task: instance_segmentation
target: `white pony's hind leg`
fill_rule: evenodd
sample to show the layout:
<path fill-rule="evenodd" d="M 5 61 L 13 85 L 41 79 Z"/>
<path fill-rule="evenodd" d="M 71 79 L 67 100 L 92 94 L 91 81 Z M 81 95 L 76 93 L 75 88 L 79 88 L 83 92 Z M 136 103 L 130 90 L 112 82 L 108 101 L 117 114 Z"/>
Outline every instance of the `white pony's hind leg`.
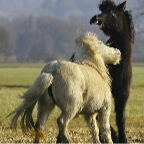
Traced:
<path fill-rule="evenodd" d="M 37 119 L 35 127 L 35 133 L 36 131 L 35 136 L 35 138 L 34 143 L 38 143 L 40 138 L 42 137 L 42 130 L 45 123 L 49 115 L 54 108 L 55 105 L 52 99 L 48 94 L 48 90 L 46 90 L 43 96 L 41 96 L 38 102 L 38 112 Z"/>
<path fill-rule="evenodd" d="M 99 131 L 96 120 L 96 115 L 98 114 L 94 114 L 92 115 L 85 115 L 85 119 L 87 122 L 89 126 L 91 134 L 92 134 L 93 139 L 93 143 L 100 143 L 99 136 Z"/>
<path fill-rule="evenodd" d="M 76 112 L 73 110 L 69 110 L 71 111 L 63 111 L 61 115 L 57 120 L 57 122 L 59 129 L 59 133 L 57 138 L 57 142 L 55 143 L 69 143 L 69 137 L 68 128 L 67 130 L 69 122 L 76 116 Z"/>
<path fill-rule="evenodd" d="M 99 111 L 98 118 L 100 133 L 100 137 L 102 141 L 102 142 L 107 143 L 113 143 L 112 140 L 111 136 L 111 132 L 110 128 L 109 119 L 110 115 L 111 107 L 106 108 L 108 109 L 105 108 Z"/>
<path fill-rule="evenodd" d="M 69 143 L 68 136 L 67 127 L 69 122 L 65 122 L 62 115 L 57 119 L 58 129 L 59 127 L 59 133 L 57 138 L 57 142 L 55 143 Z"/>

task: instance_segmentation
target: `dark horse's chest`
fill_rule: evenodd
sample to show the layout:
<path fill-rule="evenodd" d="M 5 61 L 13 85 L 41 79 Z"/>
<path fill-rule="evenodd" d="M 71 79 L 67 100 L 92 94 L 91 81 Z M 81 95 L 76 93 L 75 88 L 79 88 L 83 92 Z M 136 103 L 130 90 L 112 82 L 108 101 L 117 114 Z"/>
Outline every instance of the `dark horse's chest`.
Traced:
<path fill-rule="evenodd" d="M 120 45 L 120 44 L 114 41 L 108 41 L 107 44 L 112 47 L 118 48 L 121 52 L 121 60 L 120 64 L 116 65 L 108 65 L 109 72 L 112 79 L 112 88 L 119 88 L 120 84 L 121 86 L 121 87 L 125 85 L 130 85 L 132 77 L 132 69 L 131 62 L 132 64 L 131 59 L 131 48 L 127 48 L 124 44 Z M 125 88 L 124 86 L 123 88 Z"/>

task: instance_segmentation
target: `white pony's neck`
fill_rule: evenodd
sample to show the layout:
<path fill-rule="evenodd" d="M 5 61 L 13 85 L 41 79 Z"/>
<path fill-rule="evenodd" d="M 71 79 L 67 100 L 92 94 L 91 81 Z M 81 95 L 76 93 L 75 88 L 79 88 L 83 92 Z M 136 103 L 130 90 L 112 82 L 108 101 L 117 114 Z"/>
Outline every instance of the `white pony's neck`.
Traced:
<path fill-rule="evenodd" d="M 86 49 L 80 49 L 82 48 L 78 49 L 76 53 L 75 54 L 75 62 L 83 65 L 88 66 L 95 69 L 106 82 L 110 85 L 111 82 L 109 77 L 109 73 L 102 58 L 100 54 L 98 53 L 94 55 L 93 56 L 86 51 Z"/>
<path fill-rule="evenodd" d="M 83 48 L 78 48 L 76 52 L 75 53 L 75 61 L 82 62 L 87 60 L 88 61 L 92 61 L 93 58 L 92 57 L 90 54 L 88 54 L 87 50 Z"/>

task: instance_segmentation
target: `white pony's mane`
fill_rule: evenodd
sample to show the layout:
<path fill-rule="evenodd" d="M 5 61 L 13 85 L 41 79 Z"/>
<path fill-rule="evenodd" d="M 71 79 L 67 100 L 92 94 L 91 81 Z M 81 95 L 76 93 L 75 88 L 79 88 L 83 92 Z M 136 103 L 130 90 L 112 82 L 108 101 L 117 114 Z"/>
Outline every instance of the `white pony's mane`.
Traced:
<path fill-rule="evenodd" d="M 103 43 L 98 39 L 96 34 L 91 32 L 86 32 L 85 34 L 81 35 L 77 38 L 76 39 L 75 41 L 78 47 L 79 46 L 81 48 L 86 48 L 87 50 L 88 51 L 92 53 L 96 53 L 99 48 L 100 50 L 100 45 Z"/>
<path fill-rule="evenodd" d="M 105 65 L 104 61 L 102 57 L 103 51 L 108 50 L 107 47 L 110 48 L 104 44 L 98 39 L 96 34 L 91 32 L 88 32 L 80 36 L 75 40 L 76 44 L 78 47 L 78 51 L 76 53 L 76 61 L 79 63 L 86 65 L 88 65 L 96 69 L 98 72 L 103 78 L 105 80 L 106 80 L 110 85 L 111 81 L 109 77 L 109 73 Z"/>

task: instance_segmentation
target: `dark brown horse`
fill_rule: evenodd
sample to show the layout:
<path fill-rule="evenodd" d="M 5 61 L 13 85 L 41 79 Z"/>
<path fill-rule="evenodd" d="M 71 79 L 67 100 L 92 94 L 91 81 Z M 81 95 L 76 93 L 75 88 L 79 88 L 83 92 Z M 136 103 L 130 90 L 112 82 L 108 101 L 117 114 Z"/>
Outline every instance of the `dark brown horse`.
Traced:
<path fill-rule="evenodd" d="M 118 48 L 121 52 L 122 59 L 119 65 L 113 66 L 114 65 L 109 65 L 109 69 L 112 79 L 112 92 L 115 103 L 116 121 L 118 129 L 119 142 L 127 142 L 127 140 L 125 132 L 125 110 L 130 91 L 130 88 L 132 76 L 132 44 L 134 40 L 134 26 L 133 24 L 131 12 L 125 10 L 126 6 L 126 2 L 124 2 L 118 5 L 115 4 L 113 0 L 104 0 L 99 4 L 99 8 L 102 13 L 94 16 L 90 19 L 90 24 L 97 24 L 102 31 L 108 36 L 110 37 L 106 44 L 110 45 L 112 47 Z M 113 137 L 114 142 L 116 142 L 114 139 Z"/>

